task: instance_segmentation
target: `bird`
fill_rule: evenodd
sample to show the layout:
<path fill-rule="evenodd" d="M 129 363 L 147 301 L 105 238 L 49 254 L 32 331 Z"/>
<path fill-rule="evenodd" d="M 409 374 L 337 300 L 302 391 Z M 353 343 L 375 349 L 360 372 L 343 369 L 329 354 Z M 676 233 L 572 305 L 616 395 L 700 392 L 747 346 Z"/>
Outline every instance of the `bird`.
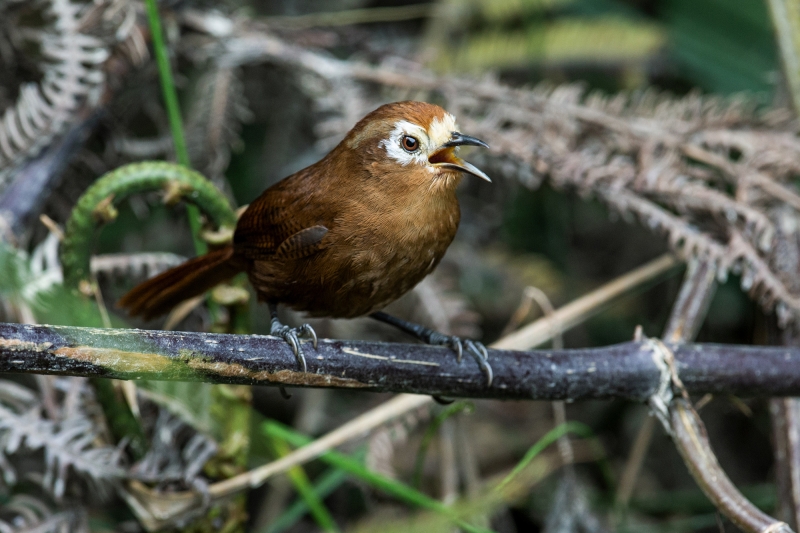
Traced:
<path fill-rule="evenodd" d="M 201 294 L 241 272 L 246 272 L 260 302 L 267 302 L 271 316 L 270 334 L 282 338 L 290 345 L 302 371 L 308 370 L 300 337 L 310 338 L 317 349 L 317 335 L 309 324 L 291 328 L 278 320 L 279 303 L 314 317 L 350 318 L 367 316 L 396 327 L 426 343 L 451 347 L 457 354 L 459 364 L 465 351 L 476 361 L 491 387 L 492 371 L 484 344 L 442 333 L 388 314 L 381 309 L 407 292 L 436 268 L 455 236 L 461 218 L 456 189 L 465 173 L 491 182 L 490 176 L 457 155 L 460 146 L 490 147 L 484 141 L 459 132 L 455 117 L 437 105 L 416 100 L 384 104 L 362 118 L 324 158 L 268 187 L 239 217 L 231 243 L 180 264 L 134 287 L 119 300 L 117 306 L 147 320 L 167 312 L 182 301 Z"/>

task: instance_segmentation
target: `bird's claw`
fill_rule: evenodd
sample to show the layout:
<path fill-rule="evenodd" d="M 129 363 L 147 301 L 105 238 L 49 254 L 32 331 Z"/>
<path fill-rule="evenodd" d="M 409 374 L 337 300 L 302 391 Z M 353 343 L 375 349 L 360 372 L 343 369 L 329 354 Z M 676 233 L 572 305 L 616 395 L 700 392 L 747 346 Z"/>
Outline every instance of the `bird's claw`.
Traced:
<path fill-rule="evenodd" d="M 291 328 L 281 323 L 276 319 L 272 320 L 270 335 L 279 337 L 289 344 L 293 352 L 302 371 L 307 373 L 307 364 L 299 338 L 301 336 L 310 337 L 315 350 L 317 349 L 318 339 L 315 331 L 308 323 L 295 328 Z"/>
<path fill-rule="evenodd" d="M 318 338 L 316 333 L 314 329 L 308 324 L 303 324 L 297 328 L 299 335 L 305 335 L 311 338 L 313 347 L 316 351 L 318 344 Z"/>
<path fill-rule="evenodd" d="M 486 376 L 487 380 L 487 387 L 492 385 L 493 377 L 493 372 L 491 366 L 488 362 L 488 351 L 484 344 L 468 339 L 461 339 L 460 337 L 453 335 L 438 334 L 438 336 L 431 337 L 431 344 L 435 344 L 448 346 L 456 352 L 458 364 L 461 364 L 465 347 L 467 353 L 473 358 Z"/>

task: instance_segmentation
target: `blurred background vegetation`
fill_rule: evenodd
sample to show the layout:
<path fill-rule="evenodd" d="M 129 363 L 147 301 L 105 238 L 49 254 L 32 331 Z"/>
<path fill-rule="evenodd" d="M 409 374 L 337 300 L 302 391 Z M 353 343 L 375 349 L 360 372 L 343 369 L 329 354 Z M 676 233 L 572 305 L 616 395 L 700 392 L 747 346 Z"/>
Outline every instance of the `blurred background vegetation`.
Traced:
<path fill-rule="evenodd" d="M 161 3 L 168 35 L 177 31 L 169 11 L 198 7 L 262 20 L 274 31 L 306 45 L 323 47 L 340 58 L 379 59 L 389 54 L 421 62 L 437 72 L 496 77 L 511 85 L 578 82 L 610 94 L 653 87 L 679 95 L 695 92 L 728 95 L 742 93 L 764 105 L 788 105 L 767 4 L 762 0 L 441 0 L 431 3 L 355 0 L 170 0 Z M 557 307 L 667 251 L 666 243 L 641 226 L 620 219 L 599 202 L 558 191 L 545 183 L 533 191 L 510 179 L 496 179 L 491 188 L 467 179 L 461 192 L 463 218 L 461 230 L 437 277 L 438 287 L 460 303 L 463 331 L 488 343 L 500 336 L 527 286 L 539 287 Z M 314 105 L 280 66 L 249 65 L 232 82 L 240 88 L 231 109 L 237 128 L 222 135 L 232 149 L 214 164 L 203 142 L 205 97 L 210 73 L 186 58 L 188 51 L 179 48 L 174 65 L 193 166 L 209 174 L 238 207 L 248 203 L 269 185 L 320 158 L 328 150 Z M 130 75 L 44 211 L 63 225 L 80 193 L 102 173 L 136 158 L 113 148 L 129 138 L 164 139 L 169 133 L 154 62 Z M 730 522 L 721 526 L 712 506 L 696 487 L 666 435 L 659 433 L 648 453 L 628 513 L 609 528 L 621 531 L 734 531 Z M 701 411 L 723 467 L 754 501 L 769 511 L 775 506 L 767 402 L 717 397 Z M 482 477 L 511 467 L 532 443 L 554 425 L 550 407 L 539 403 L 478 401 L 466 419 Z M 185 257 L 195 254 L 184 212 L 138 199 L 122 206 L 116 220 L 101 231 L 97 254 L 169 251 Z M 660 336 L 681 281 L 678 271 L 672 277 L 617 302 L 564 336 L 565 347 L 599 346 L 629 340 L 639 324 L 649 336 Z M 287 401 L 271 388 L 253 389 L 254 420 L 276 419 L 310 434 L 321 434 L 386 398 L 338 391 L 298 391 Z M 770 321 L 741 291 L 735 276 L 719 287 L 697 341 L 751 344 L 765 340 Z M 618 475 L 628 457 L 647 408 L 621 401 L 569 404 L 568 418 L 585 422 L 602 443 L 608 466 Z M 340 525 L 385 530 L 410 513 L 359 482 L 345 481 L 324 503 Z M 550 514 L 559 510 L 559 475 L 550 475 L 514 505 L 498 513 L 490 523 L 496 531 L 594 531 L 585 525 L 556 530 Z M 251 519 L 230 521 L 232 530 L 267 531 L 296 498 L 287 483 L 277 481 L 250 494 L 246 507 Z M 169 395 L 194 414 L 184 418 L 223 441 L 225 413 L 213 412 L 211 399 L 198 385 L 153 385 L 152 392 Z M 591 511 L 604 520 L 613 514 L 614 490 L 595 461 L 577 468 Z M 364 322 L 322 321 L 314 324 L 321 336 L 408 339 Z M 16 93 L 12 81 L 37 78 L 37 61 L 17 55 L 0 79 L 0 109 Z M 407 481 L 422 434 L 418 431 L 396 446 L 388 468 Z M 115 512 L 97 512 L 93 529 L 138 528 L 120 505 Z M 230 329 L 199 308 L 177 327 L 184 329 Z M 108 307 L 137 280 L 128 278 L 99 278 Z M 421 487 L 437 494 L 439 448 L 431 446 Z M 263 334 L 269 330 L 266 308 L 251 302 L 248 330 Z M 75 316 L 51 301 L 42 303 L 48 322 L 75 323 Z M 254 432 L 248 459 L 252 465 L 274 454 Z M 493 176 L 503 176 L 502 163 L 473 153 L 473 160 Z M 316 531 L 319 523 L 306 515 L 284 531 Z M 38 226 L 30 242 L 39 243 L 48 231 Z M 313 463 L 308 472 L 314 479 L 323 468 Z M 413 308 L 414 302 L 398 302 L 397 308 Z M 526 322 L 542 315 L 534 308 Z"/>

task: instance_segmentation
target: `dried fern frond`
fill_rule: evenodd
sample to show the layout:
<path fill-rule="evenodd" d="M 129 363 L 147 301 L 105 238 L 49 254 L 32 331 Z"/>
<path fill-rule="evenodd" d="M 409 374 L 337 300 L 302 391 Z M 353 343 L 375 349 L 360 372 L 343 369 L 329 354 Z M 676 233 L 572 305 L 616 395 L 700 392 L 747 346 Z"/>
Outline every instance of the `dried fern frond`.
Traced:
<path fill-rule="evenodd" d="M 110 496 L 112 485 L 125 474 L 121 467 L 122 453 L 120 449 L 103 444 L 94 422 L 81 411 L 72 411 L 71 415 L 61 420 L 51 420 L 44 418 L 41 404 L 28 402 L 24 405 L 14 402 L 3 401 L 15 387 L 7 381 L 0 381 L 0 389 L 7 391 L 0 396 L 0 469 L 6 484 L 15 485 L 21 476 L 38 478 L 43 488 L 58 501 L 66 494 L 70 473 L 83 482 L 88 491 L 96 497 L 103 498 Z M 30 470 L 21 473 L 12 464 L 24 464 Z M 22 456 L 31 458 L 31 461 L 19 461 Z"/>
<path fill-rule="evenodd" d="M 149 450 L 145 456 L 130 469 L 130 476 L 139 480 L 163 485 L 180 481 L 184 488 L 201 486 L 204 482 L 200 475 L 207 461 L 217 454 L 218 446 L 211 438 L 199 432 L 165 408 L 158 408 L 157 416 L 150 432 L 152 436 Z"/>
<path fill-rule="evenodd" d="M 625 217 L 634 217 L 649 229 L 666 234 L 670 246 L 683 257 L 702 257 L 716 264 L 721 279 L 731 271 L 742 274 L 742 287 L 768 310 L 777 310 L 783 325 L 800 317 L 800 293 L 794 292 L 773 271 L 778 229 L 772 208 L 796 197 L 792 180 L 797 165 L 795 155 L 800 148 L 790 115 L 779 110 L 763 112 L 751 101 L 690 95 L 679 100 L 650 90 L 636 95 L 585 95 L 580 85 L 536 89 L 513 105 L 466 97 L 460 102 L 471 131 L 501 139 L 500 147 L 510 146 L 506 154 L 526 158 L 533 154 L 531 166 L 547 176 L 556 187 L 573 190 L 584 196 L 596 196 Z M 772 143 L 768 147 L 762 140 L 762 151 L 740 150 L 760 130 Z"/>
<path fill-rule="evenodd" d="M 93 275 L 99 278 L 120 279 L 144 279 L 155 276 L 168 269 L 178 265 L 185 261 L 185 257 L 176 254 L 165 252 L 155 252 L 151 253 L 121 254 L 107 254 L 91 257 L 91 270 Z"/>
<path fill-rule="evenodd" d="M 42 59 L 42 80 L 38 83 L 28 83 L 21 86 L 16 102 L 5 110 L 0 121 L 0 190 L 4 187 L 15 170 L 25 161 L 34 156 L 55 137 L 64 132 L 76 119 L 80 111 L 98 105 L 105 81 L 104 65 L 110 54 L 110 41 L 100 36 L 113 28 L 113 39 L 126 39 L 135 33 L 135 11 L 128 0 L 106 0 L 99 2 L 75 2 L 71 0 L 47 0 L 42 10 L 43 18 L 49 23 L 39 36 Z"/>
<path fill-rule="evenodd" d="M 197 83 L 188 116 L 186 132 L 187 147 L 193 166 L 219 186 L 225 186 L 223 174 L 230 160 L 231 150 L 240 148 L 241 142 L 239 135 L 242 122 L 250 121 L 251 115 L 244 94 L 244 88 L 238 70 L 213 65 L 203 73 Z"/>
<path fill-rule="evenodd" d="M 9 533 L 89 533 L 87 513 L 83 509 L 73 506 L 68 510 L 57 512 L 53 512 L 47 504 L 40 500 L 28 495 L 15 495 L 9 503 L 0 508 L 0 532 Z"/>

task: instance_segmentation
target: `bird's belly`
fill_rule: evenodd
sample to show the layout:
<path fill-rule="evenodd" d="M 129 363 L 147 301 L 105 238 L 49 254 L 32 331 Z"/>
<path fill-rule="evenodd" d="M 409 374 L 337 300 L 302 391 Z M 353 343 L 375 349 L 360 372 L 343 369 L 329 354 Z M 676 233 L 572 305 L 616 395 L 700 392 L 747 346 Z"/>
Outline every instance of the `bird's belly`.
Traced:
<path fill-rule="evenodd" d="M 333 246 L 311 256 L 280 265 L 272 262 L 257 262 L 251 272 L 250 277 L 262 300 L 282 303 L 311 316 L 350 318 L 364 315 L 384 307 L 410 290 L 434 269 L 444 254 L 452 238 L 439 239 L 416 243 L 412 246 L 384 241 L 365 248 L 354 248 L 343 245 Z"/>
<path fill-rule="evenodd" d="M 356 269 L 358 273 L 343 278 L 336 293 L 336 301 L 342 304 L 338 311 L 337 316 L 360 316 L 384 307 L 410 290 L 435 268 L 445 251 L 430 247 L 425 249 L 419 249 L 412 255 L 405 253 L 390 253 L 384 256 L 375 256 L 362 259 L 370 268 Z"/>

